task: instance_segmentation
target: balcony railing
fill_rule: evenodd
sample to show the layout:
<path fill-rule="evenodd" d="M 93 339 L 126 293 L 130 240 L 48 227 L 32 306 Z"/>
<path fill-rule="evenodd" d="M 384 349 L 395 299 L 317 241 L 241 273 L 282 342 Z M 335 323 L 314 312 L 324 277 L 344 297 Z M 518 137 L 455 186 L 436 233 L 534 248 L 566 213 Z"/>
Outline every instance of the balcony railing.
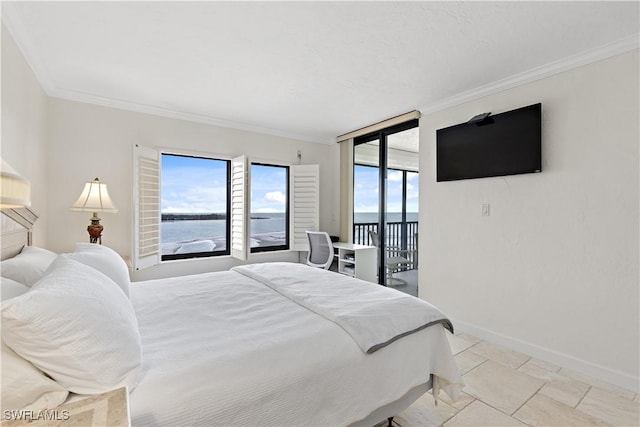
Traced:
<path fill-rule="evenodd" d="M 417 242 L 416 235 L 418 231 L 418 221 L 409 221 L 405 222 L 390 222 L 386 223 L 385 231 L 386 237 L 386 247 L 398 247 L 407 251 L 408 259 L 417 265 Z M 373 245 L 369 231 L 378 232 L 378 223 L 354 223 L 354 243 L 365 245 Z"/>

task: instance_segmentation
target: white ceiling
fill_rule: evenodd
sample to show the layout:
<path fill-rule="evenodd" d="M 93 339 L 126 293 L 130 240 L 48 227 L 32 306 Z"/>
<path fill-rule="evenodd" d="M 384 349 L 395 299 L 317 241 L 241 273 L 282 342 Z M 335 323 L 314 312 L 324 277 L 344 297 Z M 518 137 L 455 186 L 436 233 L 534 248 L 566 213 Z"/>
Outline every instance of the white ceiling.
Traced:
<path fill-rule="evenodd" d="M 548 66 L 550 70 L 568 57 L 577 62 L 637 47 L 639 27 L 639 2 L 575 2 L 561 2 L 2 2 L 3 18 L 48 95 L 316 141 L 331 142 L 338 135 L 414 109 L 429 110 L 446 104 L 466 94 Z"/>

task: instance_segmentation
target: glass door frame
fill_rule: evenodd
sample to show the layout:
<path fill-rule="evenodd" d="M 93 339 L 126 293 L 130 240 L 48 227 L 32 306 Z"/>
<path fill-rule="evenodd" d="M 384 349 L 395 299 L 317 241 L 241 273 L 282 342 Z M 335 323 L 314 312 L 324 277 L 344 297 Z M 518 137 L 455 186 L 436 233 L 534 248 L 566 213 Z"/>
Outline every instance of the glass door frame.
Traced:
<path fill-rule="evenodd" d="M 385 260 L 386 252 L 386 227 L 387 179 L 388 170 L 387 159 L 387 149 L 388 144 L 387 139 L 390 135 L 411 129 L 419 126 L 419 118 L 408 121 L 361 136 L 354 138 L 353 144 L 354 156 L 353 166 L 355 172 L 356 161 L 355 160 L 355 152 L 356 146 L 377 140 L 379 142 L 378 153 L 379 172 L 378 181 L 378 283 L 387 287 L 386 278 L 386 264 Z M 406 174 L 404 174 L 403 197 L 403 216 L 406 215 Z M 355 205 L 352 214 L 354 227 L 355 229 Z M 355 185 L 352 191 L 355 197 Z"/>

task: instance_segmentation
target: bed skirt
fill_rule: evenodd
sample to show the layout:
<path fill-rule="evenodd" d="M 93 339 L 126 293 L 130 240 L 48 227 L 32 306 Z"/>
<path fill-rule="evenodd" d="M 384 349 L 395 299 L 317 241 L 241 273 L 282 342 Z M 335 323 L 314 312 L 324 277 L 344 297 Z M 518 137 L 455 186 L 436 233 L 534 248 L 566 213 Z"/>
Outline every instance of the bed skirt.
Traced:
<path fill-rule="evenodd" d="M 365 418 L 357 422 L 350 425 L 350 427 L 372 427 L 402 412 L 407 408 L 425 393 L 432 388 L 432 382 L 431 378 L 428 382 L 417 386 L 411 389 L 399 399 L 375 410 Z"/>

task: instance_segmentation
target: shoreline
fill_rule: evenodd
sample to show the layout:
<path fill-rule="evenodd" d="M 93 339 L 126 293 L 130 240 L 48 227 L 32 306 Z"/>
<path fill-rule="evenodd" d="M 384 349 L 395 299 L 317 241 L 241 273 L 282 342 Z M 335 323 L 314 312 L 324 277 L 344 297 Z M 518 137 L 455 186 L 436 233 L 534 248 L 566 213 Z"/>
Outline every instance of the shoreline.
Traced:
<path fill-rule="evenodd" d="M 165 214 L 161 214 L 161 222 L 191 221 L 207 221 L 222 220 L 226 220 L 226 214 Z M 274 217 L 262 216 L 251 216 L 250 220 L 256 220 L 279 219 Z"/>
<path fill-rule="evenodd" d="M 161 243 L 161 255 L 167 255 L 202 252 L 217 251 L 226 251 L 226 238 L 223 236 L 218 236 L 205 239 L 197 239 L 174 242 L 169 242 Z M 258 247 L 279 246 L 285 244 L 285 232 L 272 232 L 250 235 L 250 248 Z"/>

